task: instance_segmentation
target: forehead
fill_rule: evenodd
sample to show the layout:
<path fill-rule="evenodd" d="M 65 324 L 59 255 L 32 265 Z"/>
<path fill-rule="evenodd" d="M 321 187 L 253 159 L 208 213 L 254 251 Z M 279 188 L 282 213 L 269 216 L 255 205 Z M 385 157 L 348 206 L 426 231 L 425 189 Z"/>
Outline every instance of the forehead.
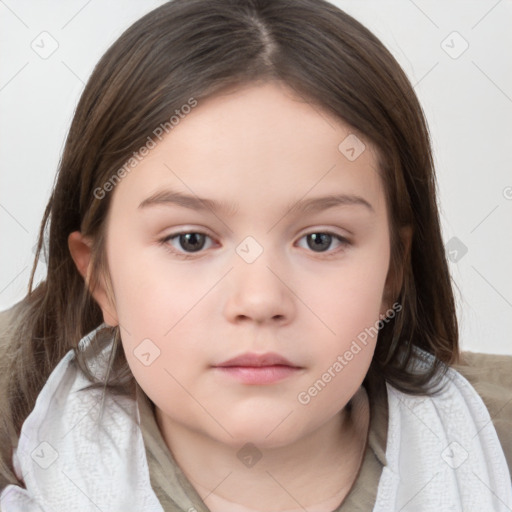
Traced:
<path fill-rule="evenodd" d="M 362 191 L 374 202 L 381 203 L 383 195 L 375 148 L 349 126 L 310 102 L 279 82 L 233 88 L 202 100 L 159 142 L 116 187 L 113 201 L 134 209 L 149 196 L 166 187 L 180 192 L 229 202 L 233 211 L 239 211 L 257 204 L 261 208 L 262 201 L 273 204 L 282 200 L 286 202 L 306 196 L 335 192 L 361 195 Z"/>

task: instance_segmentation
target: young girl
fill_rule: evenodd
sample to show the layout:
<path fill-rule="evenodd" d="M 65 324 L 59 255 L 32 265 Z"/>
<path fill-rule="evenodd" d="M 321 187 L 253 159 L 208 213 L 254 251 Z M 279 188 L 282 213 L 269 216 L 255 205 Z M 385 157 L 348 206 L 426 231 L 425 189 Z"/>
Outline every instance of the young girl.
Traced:
<path fill-rule="evenodd" d="M 325 0 L 172 0 L 141 18 L 114 43 L 97 65 L 78 104 L 61 161 L 57 181 L 43 219 L 35 262 L 48 237 L 48 276 L 15 307 L 2 340 L 2 512 L 54 510 L 153 511 L 428 511 L 511 510 L 512 492 L 504 445 L 480 396 L 452 365 L 460 361 L 454 302 L 440 229 L 429 135 L 420 105 L 406 76 L 381 42 L 358 22 Z"/>

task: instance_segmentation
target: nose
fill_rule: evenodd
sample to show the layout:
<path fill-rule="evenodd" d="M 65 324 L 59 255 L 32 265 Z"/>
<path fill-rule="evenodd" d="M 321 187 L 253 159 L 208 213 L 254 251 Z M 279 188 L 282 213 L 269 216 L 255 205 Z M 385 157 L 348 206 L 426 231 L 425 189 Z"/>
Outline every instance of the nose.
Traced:
<path fill-rule="evenodd" d="M 271 256 L 270 251 L 265 251 L 254 262 L 248 263 L 236 255 L 233 269 L 227 277 L 227 285 L 229 290 L 224 308 L 224 313 L 227 319 L 233 323 L 248 322 L 252 321 L 258 324 L 276 324 L 283 325 L 291 322 L 295 313 L 295 303 L 291 283 L 290 273 L 282 269 L 282 265 L 278 265 L 277 259 Z"/>

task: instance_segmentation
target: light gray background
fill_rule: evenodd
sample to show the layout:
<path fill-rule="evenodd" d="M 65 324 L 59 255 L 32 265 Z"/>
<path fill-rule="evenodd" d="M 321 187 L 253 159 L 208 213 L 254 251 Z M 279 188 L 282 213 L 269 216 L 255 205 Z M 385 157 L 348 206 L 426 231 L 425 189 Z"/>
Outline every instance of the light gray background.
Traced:
<path fill-rule="evenodd" d="M 339 0 L 334 3 L 362 22 L 379 37 L 395 56 L 410 78 L 426 113 L 432 136 L 438 179 L 443 233 L 450 259 L 450 267 L 456 286 L 462 349 L 493 353 L 512 354 L 512 187 L 511 145 L 512 137 L 512 0 L 447 1 L 443 0 Z M 104 2 L 97 0 L 40 1 L 0 0 L 0 310 L 6 309 L 22 298 L 26 293 L 40 221 L 50 192 L 73 111 L 87 79 L 96 63 L 107 48 L 132 22 L 163 2 L 155 0 L 131 0 Z M 49 57 L 43 59 L 32 47 L 48 51 L 54 44 L 59 46 Z M 42 262 L 36 275 L 36 283 L 45 276 L 45 266 Z"/>

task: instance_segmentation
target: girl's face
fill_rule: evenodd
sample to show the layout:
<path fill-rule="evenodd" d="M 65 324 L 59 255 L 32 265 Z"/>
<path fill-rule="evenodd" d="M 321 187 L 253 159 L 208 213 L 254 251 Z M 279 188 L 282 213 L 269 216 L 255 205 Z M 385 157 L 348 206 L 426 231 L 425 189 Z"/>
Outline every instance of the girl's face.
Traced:
<path fill-rule="evenodd" d="M 364 147 L 347 126 L 278 83 L 248 86 L 201 101 L 115 186 L 107 227 L 107 253 L 115 304 L 102 306 L 106 316 L 120 323 L 123 348 L 136 380 L 156 406 L 160 425 L 196 433 L 238 447 L 249 441 L 261 447 L 282 446 L 306 436 L 335 418 L 361 385 L 371 361 L 376 341 L 374 328 L 389 305 L 384 300 L 390 255 L 389 227 L 384 191 L 376 165 L 376 156 L 368 142 Z M 246 360 L 227 362 L 244 355 Z"/>

